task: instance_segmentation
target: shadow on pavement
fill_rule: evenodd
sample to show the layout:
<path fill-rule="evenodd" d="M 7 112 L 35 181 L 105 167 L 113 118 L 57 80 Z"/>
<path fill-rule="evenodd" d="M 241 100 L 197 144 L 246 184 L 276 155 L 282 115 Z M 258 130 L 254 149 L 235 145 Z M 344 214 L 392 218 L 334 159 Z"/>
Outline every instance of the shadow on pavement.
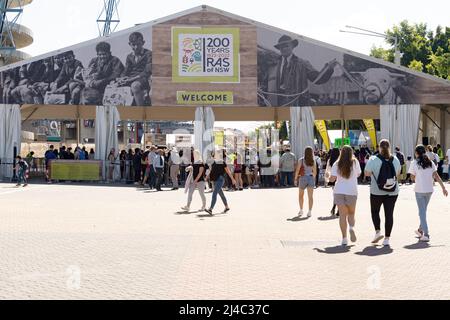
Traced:
<path fill-rule="evenodd" d="M 331 216 L 318 217 L 317 219 L 321 221 L 327 221 L 339 219 L 339 216 L 335 216 L 334 214 L 333 216 L 329 215 Z"/>
<path fill-rule="evenodd" d="M 427 242 L 418 242 L 413 244 L 405 246 L 404 247 L 405 249 L 414 250 L 420 249 L 424 249 L 436 247 L 445 247 L 445 245 L 431 245 Z"/>
<path fill-rule="evenodd" d="M 346 253 L 350 252 L 351 248 L 355 245 L 346 246 L 340 245 L 332 247 L 327 247 L 323 249 L 315 248 L 313 249 L 320 253 L 331 254 L 335 254 Z"/>
<path fill-rule="evenodd" d="M 295 216 L 295 217 L 288 219 L 287 220 L 287 221 L 296 222 L 305 221 L 311 218 L 306 217 L 300 218 L 302 217 Z"/>
<path fill-rule="evenodd" d="M 377 256 L 389 254 L 393 253 L 394 250 L 389 246 L 384 246 L 380 248 L 376 246 L 368 246 L 361 251 L 355 253 L 356 255 L 367 256 Z"/>

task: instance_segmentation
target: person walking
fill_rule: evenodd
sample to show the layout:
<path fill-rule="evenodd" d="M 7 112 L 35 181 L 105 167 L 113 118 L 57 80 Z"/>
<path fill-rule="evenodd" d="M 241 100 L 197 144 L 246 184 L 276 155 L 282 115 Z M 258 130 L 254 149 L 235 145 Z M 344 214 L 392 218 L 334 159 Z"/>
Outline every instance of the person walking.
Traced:
<path fill-rule="evenodd" d="M 414 232 L 420 237 L 420 242 L 426 242 L 430 241 L 429 229 L 427 222 L 427 208 L 434 190 L 433 186 L 433 182 L 436 181 L 440 184 L 444 196 L 448 196 L 448 193 L 437 171 L 437 166 L 426 155 L 426 148 L 422 145 L 418 145 L 415 150 L 416 159 L 412 163 L 408 173 L 411 175 L 412 180 L 415 180 L 415 195 L 419 213 L 420 223 L 419 229 Z"/>
<path fill-rule="evenodd" d="M 398 159 L 400 162 L 401 167 L 401 171 L 399 179 L 400 184 L 404 184 L 406 180 L 406 166 L 405 157 L 403 153 L 401 152 L 399 147 L 397 146 L 395 149 L 395 155 Z"/>
<path fill-rule="evenodd" d="M 181 160 L 179 155 L 176 149 L 172 148 L 170 152 L 169 165 L 170 177 L 172 184 L 172 190 L 178 190 L 179 186 L 178 179 L 178 175 L 180 170 L 180 166 Z"/>
<path fill-rule="evenodd" d="M 114 179 L 115 159 L 116 161 L 117 156 L 115 154 L 115 150 L 113 147 L 110 151 L 110 152 L 107 159 L 108 159 L 108 181 L 113 181 Z"/>
<path fill-rule="evenodd" d="M 439 144 L 438 143 L 436 147 L 437 151 L 438 152 L 436 152 L 439 158 L 438 169 L 438 173 L 441 178 L 443 177 L 443 167 L 445 158 L 444 151 L 442 148 L 443 147 Z"/>
<path fill-rule="evenodd" d="M 290 148 L 288 147 L 281 157 L 280 160 L 280 185 L 284 187 L 288 186 L 289 187 L 290 187 L 294 184 L 293 181 L 294 176 L 296 159 L 295 154 L 291 152 Z"/>
<path fill-rule="evenodd" d="M 242 157 L 240 153 L 236 153 L 236 156 L 234 160 L 234 170 L 233 172 L 236 183 L 236 190 L 241 191 L 243 190 L 243 186 L 242 173 L 243 164 Z"/>
<path fill-rule="evenodd" d="M 194 161 L 193 165 L 185 169 L 191 171 L 186 182 L 185 190 L 188 194 L 187 205 L 181 208 L 189 213 L 194 191 L 198 189 L 202 202 L 202 206 L 200 211 L 204 211 L 206 207 L 206 198 L 204 194 L 205 188 L 205 176 L 206 170 L 199 151 L 195 149 L 194 154 Z"/>
<path fill-rule="evenodd" d="M 358 193 L 358 178 L 361 174 L 360 162 L 354 157 L 352 148 L 346 145 L 341 150 L 339 159 L 334 163 L 331 172 L 330 181 L 335 183 L 334 192 L 334 203 L 338 206 L 340 215 L 340 227 L 342 235 L 342 245 L 348 245 L 347 230 L 347 225 L 349 226 L 350 240 L 355 243 L 357 239 L 355 231 L 355 211 Z"/>
<path fill-rule="evenodd" d="M 213 215 L 213 210 L 217 200 L 217 195 L 220 196 L 225 207 L 224 214 L 230 210 L 226 197 L 222 189 L 225 180 L 224 177 L 225 173 L 229 176 L 231 180 L 233 185 L 236 185 L 236 182 L 233 176 L 226 163 L 226 154 L 225 150 L 220 150 L 215 152 L 214 157 L 214 161 L 211 166 L 209 174 L 209 179 L 213 185 L 213 191 L 211 203 L 210 208 L 204 210 L 211 215 Z"/>
<path fill-rule="evenodd" d="M 162 191 L 161 186 L 163 177 L 164 169 L 164 152 L 163 150 L 159 150 L 157 151 L 156 152 L 156 156 L 154 159 L 153 165 L 156 173 L 156 183 L 155 187 L 157 191 Z"/>
<path fill-rule="evenodd" d="M 23 187 L 25 187 L 28 185 L 27 176 L 27 172 L 29 167 L 26 161 L 19 156 L 18 157 L 17 155 L 16 160 L 17 161 L 15 169 L 17 173 L 17 182 L 16 186 L 19 187 L 20 187 L 23 182 Z"/>
<path fill-rule="evenodd" d="M 330 154 L 329 158 L 327 162 L 325 177 L 329 179 L 331 175 L 331 169 L 336 161 L 337 161 L 340 155 L 339 149 L 338 148 L 334 148 L 330 150 L 329 154 Z M 335 216 L 335 215 L 339 216 L 339 209 L 337 213 L 336 212 L 336 205 L 334 202 L 334 198 L 333 200 L 333 204 L 332 208 L 330 212 L 331 216 Z M 331 186 L 333 189 L 335 185 L 335 181 L 333 182 L 329 181 L 327 186 Z"/>
<path fill-rule="evenodd" d="M 378 154 L 371 157 L 365 167 L 365 175 L 371 178 L 370 194 L 370 199 L 372 220 L 376 233 L 372 243 L 376 244 L 384 237 L 383 246 L 389 246 L 391 233 L 394 221 L 394 210 L 399 192 L 398 177 L 401 170 L 400 162 L 397 157 L 391 154 L 390 143 L 388 140 L 384 139 L 380 141 Z M 383 204 L 385 215 L 385 236 L 381 235 L 380 220 L 380 209 Z"/>
<path fill-rule="evenodd" d="M 299 218 L 303 215 L 304 195 L 305 188 L 308 194 L 308 199 L 309 209 L 307 215 L 308 219 L 312 215 L 313 201 L 313 195 L 315 184 L 315 179 L 317 172 L 316 164 L 314 159 L 314 155 L 312 147 L 307 146 L 304 151 L 304 157 L 300 158 L 298 162 L 297 168 L 294 181 L 296 187 L 298 184 L 299 190 L 299 202 L 300 210 L 298 214 Z"/>

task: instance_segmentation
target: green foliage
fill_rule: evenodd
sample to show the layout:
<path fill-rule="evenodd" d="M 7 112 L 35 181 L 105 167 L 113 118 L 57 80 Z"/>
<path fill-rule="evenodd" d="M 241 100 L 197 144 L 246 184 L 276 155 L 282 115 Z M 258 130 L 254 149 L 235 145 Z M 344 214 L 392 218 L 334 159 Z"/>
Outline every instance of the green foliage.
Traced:
<path fill-rule="evenodd" d="M 395 25 L 390 29 L 385 32 L 389 37 L 397 37 L 399 50 L 403 53 L 401 60 L 401 65 L 406 66 L 412 69 L 430 74 L 447 79 L 450 77 L 450 28 L 438 26 L 434 32 L 428 29 L 426 23 L 420 23 L 410 24 L 407 20 L 403 20 L 399 25 Z M 381 47 L 372 47 L 370 55 L 377 58 L 392 62 L 394 61 L 394 40 L 390 38 L 385 41 L 393 47 L 389 49 L 385 49 Z"/>

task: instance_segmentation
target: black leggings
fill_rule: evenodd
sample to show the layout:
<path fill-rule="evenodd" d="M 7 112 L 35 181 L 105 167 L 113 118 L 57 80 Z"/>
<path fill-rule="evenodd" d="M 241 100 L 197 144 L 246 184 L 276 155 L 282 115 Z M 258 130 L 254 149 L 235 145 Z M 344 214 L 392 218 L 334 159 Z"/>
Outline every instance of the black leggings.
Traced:
<path fill-rule="evenodd" d="M 390 237 L 393 226 L 393 216 L 396 200 L 397 202 L 398 195 L 393 196 L 387 195 L 375 195 L 371 194 L 370 200 L 371 206 L 371 212 L 373 224 L 376 230 L 380 230 L 380 213 L 381 205 L 385 206 L 384 207 L 385 217 L 385 236 Z"/>

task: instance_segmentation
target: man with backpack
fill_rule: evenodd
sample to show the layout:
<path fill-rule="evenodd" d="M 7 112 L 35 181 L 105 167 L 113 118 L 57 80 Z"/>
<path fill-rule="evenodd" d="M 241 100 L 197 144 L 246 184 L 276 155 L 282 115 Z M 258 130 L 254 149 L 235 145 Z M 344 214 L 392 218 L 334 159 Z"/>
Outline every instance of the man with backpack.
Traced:
<path fill-rule="evenodd" d="M 400 177 L 399 179 L 400 183 L 404 184 L 406 179 L 406 165 L 404 153 L 400 152 L 400 148 L 397 146 L 395 149 L 395 155 L 400 162 L 401 168 L 401 172 Z"/>
<path fill-rule="evenodd" d="M 385 139 L 380 141 L 378 154 L 371 157 L 365 167 L 365 175 L 371 178 L 370 197 L 372 221 L 375 228 L 376 233 L 372 243 L 376 244 L 384 237 L 383 245 L 388 247 L 393 226 L 393 214 L 399 191 L 398 178 L 401 171 L 401 165 L 399 160 L 396 156 L 391 154 L 389 141 Z M 380 220 L 380 209 L 383 204 L 385 215 L 385 236 L 381 235 Z"/>

